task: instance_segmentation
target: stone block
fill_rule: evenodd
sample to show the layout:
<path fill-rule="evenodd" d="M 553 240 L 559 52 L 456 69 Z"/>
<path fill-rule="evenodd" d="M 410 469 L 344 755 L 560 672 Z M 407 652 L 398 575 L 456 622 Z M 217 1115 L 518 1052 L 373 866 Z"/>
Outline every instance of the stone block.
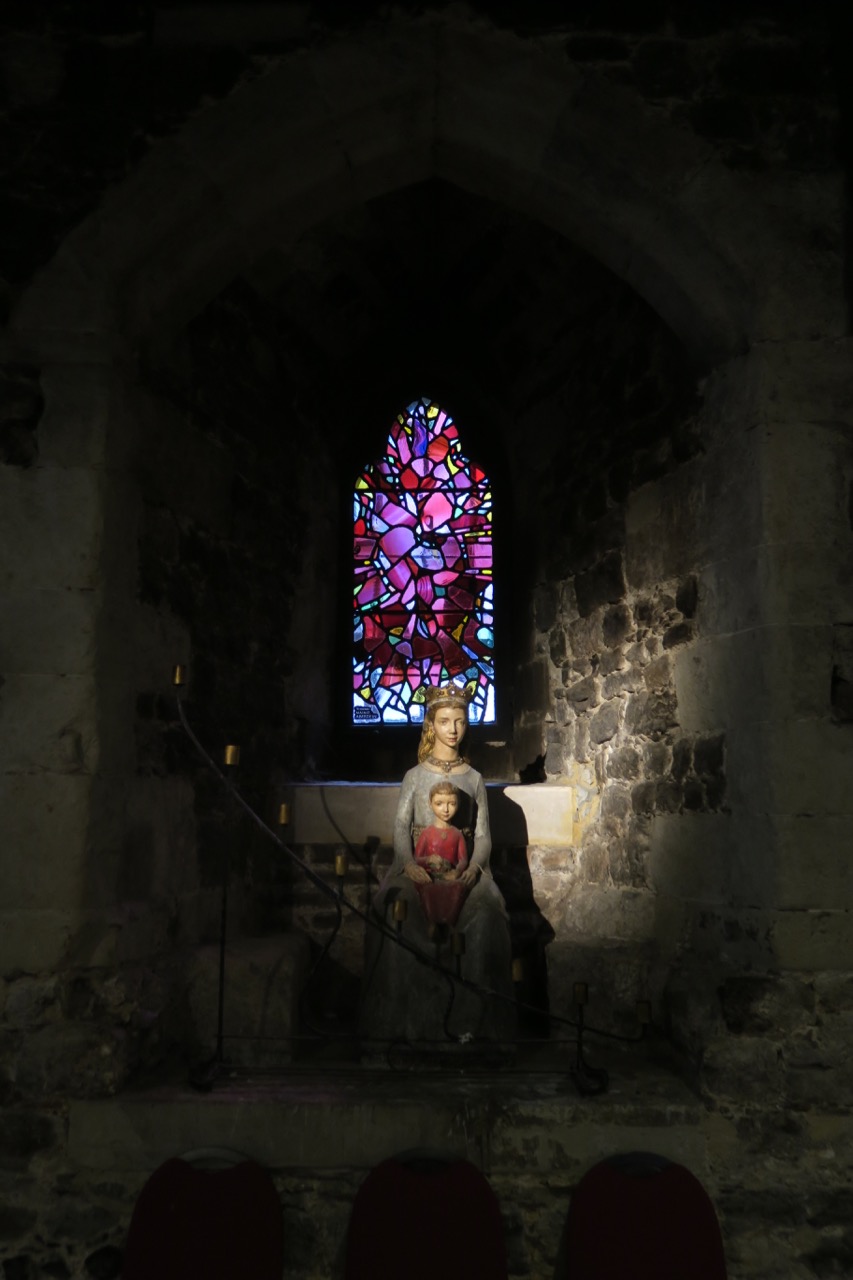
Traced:
<path fill-rule="evenodd" d="M 356 185 L 364 198 L 371 198 L 381 191 L 395 189 L 428 176 L 432 152 L 435 103 L 435 82 L 430 58 L 424 58 L 424 33 L 422 29 L 397 27 L 382 40 L 361 43 L 356 47 L 335 42 L 313 48 L 310 61 L 315 78 L 335 120 L 335 134 L 350 162 Z"/>
<path fill-rule="evenodd" d="M 590 676 L 578 681 L 574 681 L 566 687 L 565 696 L 567 701 L 576 712 L 588 710 L 597 705 L 599 700 L 596 680 Z"/>
<path fill-rule="evenodd" d="M 853 861 L 850 857 L 850 818 L 845 815 L 803 813 L 776 817 L 774 824 L 777 851 L 773 879 L 777 905 L 783 910 L 800 908 L 853 909 Z"/>
<path fill-rule="evenodd" d="M 623 599 L 626 591 L 621 551 L 610 551 L 588 570 L 577 575 L 575 579 L 575 589 L 579 611 L 582 617 L 587 617 L 601 606 L 614 603 Z"/>
<path fill-rule="evenodd" d="M 493 843 L 518 844 L 565 847 L 571 844 L 575 804 L 575 789 L 563 782 L 489 788 L 489 804 Z M 509 814 L 510 807 L 514 807 L 519 811 L 514 817 Z"/>
<path fill-rule="evenodd" d="M 0 1112 L 0 1169 L 21 1173 L 28 1168 L 33 1158 L 55 1148 L 60 1140 L 55 1116 L 39 1110 L 16 1106 L 3 1108 Z"/>
<path fill-rule="evenodd" d="M 104 1024 L 62 1021 L 31 1031 L 21 1040 L 15 1071 L 16 1082 L 25 1096 L 95 1097 L 116 1093 L 127 1077 L 129 1040 L 124 1031 L 109 1023 Z"/>
<path fill-rule="evenodd" d="M 98 585 L 100 578 L 99 560 L 103 517 L 101 507 L 101 477 L 97 471 L 82 467 L 40 467 L 27 469 L 5 467 L 0 470 L 0 590 L 7 592 L 65 589 L 90 590 Z"/>
<path fill-rule="evenodd" d="M 15 337 L 17 347 L 24 352 L 37 351 L 39 364 L 89 364 L 102 362 L 106 351 L 112 355 L 116 323 L 112 296 L 106 283 L 104 270 L 96 255 L 81 254 L 78 233 L 71 233 L 51 261 L 50 269 L 39 273 L 26 291 L 16 312 Z"/>
<path fill-rule="evenodd" d="M 774 905 L 776 897 L 776 841 L 774 824 L 771 818 L 713 813 L 656 814 L 653 820 L 648 865 L 652 886 L 662 895 L 685 901 L 722 904 L 728 902 L 744 906 Z"/>
<path fill-rule="evenodd" d="M 655 906 L 653 894 L 645 890 L 589 885 L 572 894 L 565 905 L 562 919 L 556 922 L 558 937 L 568 938 L 591 945 L 618 942 L 646 943 L 653 938 Z"/>
<path fill-rule="evenodd" d="M 853 970 L 853 931 L 850 927 L 850 913 L 843 910 L 786 910 L 778 913 L 772 931 L 772 944 L 778 965 L 781 970 L 810 971 Z"/>
<path fill-rule="evenodd" d="M 7 974 L 48 972 L 59 967 L 65 955 L 70 935 L 75 923 L 75 916 L 68 910 L 25 910 L 4 907 L 0 911 L 0 973 Z"/>
<path fill-rule="evenodd" d="M 776 814 L 853 815 L 853 789 L 849 784 L 853 767 L 853 738 L 827 719 L 793 719 L 775 727 L 766 746 Z"/>
<path fill-rule="evenodd" d="M 710 561 L 702 571 L 701 623 L 703 634 L 725 633 L 771 625 L 812 627 L 829 626 L 840 616 L 853 616 L 853 576 L 843 556 L 834 547 L 804 542 L 789 542 L 777 545 L 762 545 L 744 550 L 720 562 Z"/>
<path fill-rule="evenodd" d="M 244 1153 L 285 1176 L 292 1191 L 295 1180 L 321 1176 L 323 1182 L 337 1170 L 366 1171 L 389 1156 L 418 1147 L 442 1150 L 449 1157 L 466 1157 L 498 1178 L 518 1179 L 521 1166 L 537 1173 L 536 1202 L 540 1204 L 543 1178 L 579 1174 L 602 1157 L 627 1148 L 626 1133 L 630 1134 L 630 1149 L 651 1149 L 684 1161 L 702 1177 L 706 1168 L 700 1104 L 684 1084 L 667 1073 L 645 1065 L 639 1072 L 626 1071 L 617 1089 L 595 1100 L 595 1117 L 590 1116 L 589 1100 L 578 1098 L 562 1078 L 529 1082 L 502 1094 L 501 1108 L 494 1106 L 495 1075 L 454 1081 L 454 1073 L 418 1073 L 417 1088 L 381 1073 L 362 1073 L 357 1086 L 334 1077 L 268 1082 L 260 1092 L 224 1081 L 208 1099 L 185 1089 L 155 1090 L 97 1102 L 72 1101 L 69 1110 L 69 1159 L 79 1170 L 145 1177 L 167 1157 L 201 1147 L 219 1146 Z"/>
<path fill-rule="evenodd" d="M 727 1029 L 735 1035 L 768 1036 L 773 1039 L 807 1031 L 815 1025 L 816 996 L 813 984 L 802 979 L 779 975 L 742 974 L 726 977 L 719 991 L 720 1006 Z"/>
<path fill-rule="evenodd" d="M 777 1045 L 764 1037 L 740 1036 L 716 1041 L 705 1047 L 702 1066 L 702 1081 L 704 1089 L 715 1098 L 768 1103 L 781 1100 L 784 1088 L 784 1071 Z"/>
<path fill-rule="evenodd" d="M 532 49 L 521 57 L 517 45 L 502 32 L 485 41 L 477 32 L 444 25 L 436 32 L 435 69 L 436 153 L 444 176 L 450 176 L 448 168 L 465 167 L 465 160 L 483 155 L 500 160 L 505 169 L 524 176 L 529 183 L 543 167 L 553 146 L 552 138 L 564 113 L 569 109 L 577 74 L 555 48 L 543 57 Z"/>
<path fill-rule="evenodd" d="M 675 656 L 675 678 L 681 728 L 687 733 L 699 733 L 736 724 L 819 714 L 828 706 L 828 685 L 831 662 L 832 634 L 830 627 L 790 626 L 786 627 L 763 627 L 699 640 Z"/>
<path fill-rule="evenodd" d="M 574 1114 L 570 1108 L 550 1114 L 548 1126 L 538 1127 L 534 1136 L 526 1109 L 498 1119 L 491 1141 L 491 1150 L 496 1166 L 537 1171 L 542 1176 L 567 1177 L 575 1184 L 593 1165 L 617 1152 L 628 1149 L 653 1151 L 694 1170 L 703 1170 L 705 1156 L 701 1133 L 688 1107 L 673 1106 L 668 1121 L 664 1118 L 665 1107 L 650 1103 L 646 1123 L 639 1115 L 629 1118 L 625 1115 L 595 1122 Z"/>
<path fill-rule="evenodd" d="M 89 825 L 92 779 L 85 775 L 9 774 L 0 778 L 0 802 L 4 817 L 4 855 L 0 863 L 0 902 L 5 910 L 41 911 L 52 910 L 63 912 L 79 902 L 87 870 Z"/>
<path fill-rule="evenodd" d="M 40 1025 L 58 1014 L 57 1002 L 59 994 L 58 983 L 55 977 L 44 979 L 23 976 L 9 983 L 4 1013 L 4 1020 L 9 1029 L 30 1028 Z"/>
<path fill-rule="evenodd" d="M 807 424 L 817 424 L 818 433 L 833 435 L 837 424 L 847 423 L 853 392 L 853 365 L 850 358 L 853 341 L 846 337 L 756 343 L 745 356 L 735 358 L 715 371 L 707 381 L 705 391 L 705 413 L 710 425 L 719 424 L 727 429 L 740 429 L 769 424 L 774 431 L 791 424 L 798 433 Z M 820 480 L 820 490 L 824 492 L 829 479 Z M 792 290 L 792 302 L 796 303 L 796 290 Z"/>
<path fill-rule="evenodd" d="M 215 533 L 228 534 L 233 517 L 232 488 L 234 481 L 234 462 L 224 447 L 190 422 L 170 404 L 150 396 L 138 400 L 134 410 L 146 443 L 135 469 L 144 501 L 156 507 L 161 506 L 176 511 Z M 145 538 L 146 528 L 143 523 L 141 538 Z M 187 483 L 187 476 L 192 476 L 192 484 Z"/>
<path fill-rule="evenodd" d="M 572 938 L 558 938 L 549 945 L 547 954 L 549 1007 L 555 1015 L 571 1019 L 575 1017 L 573 990 L 574 982 L 586 982 L 590 1001 L 585 1014 L 590 1024 L 628 1035 L 636 1034 L 638 1029 L 636 1007 L 638 1000 L 648 1000 L 650 993 L 652 960 L 651 945 L 620 944 L 604 939 L 596 943 L 577 944 Z"/>
<path fill-rule="evenodd" d="M 63 589 L 23 589 L 0 593 L 0 615 L 3 619 L 3 630 L 0 636 L 0 672 L 39 674 L 85 674 L 91 671 L 95 653 L 95 630 L 98 618 L 99 601 L 96 593 Z"/>
<path fill-rule="evenodd" d="M 620 702 L 614 699 L 601 707 L 594 715 L 591 720 L 589 729 L 591 742 L 599 745 L 609 741 L 615 736 L 619 728 L 620 716 Z"/>
<path fill-rule="evenodd" d="M 760 492 L 759 453 L 753 441 L 743 434 L 726 441 L 725 448 L 714 447 L 705 455 L 657 481 L 640 487 L 630 495 L 626 510 L 626 578 L 633 589 L 648 589 L 669 578 L 682 579 L 701 566 L 730 556 L 762 542 L 758 496 Z M 703 630 L 705 626 L 704 592 L 701 588 Z"/>
<path fill-rule="evenodd" d="M 0 688 L 0 714 L 4 727 L 0 742 L 0 772 L 7 773 L 41 770 L 63 773 L 93 772 L 97 764 L 96 687 L 93 677 L 86 675 L 46 675 L 8 674 Z"/>
<path fill-rule="evenodd" d="M 38 429 L 39 450 L 42 463 L 49 467 L 78 467 L 97 466 L 103 462 L 106 435 L 112 414 L 112 368 L 101 364 L 48 364 L 41 369 L 41 382 L 46 404 Z"/>
<path fill-rule="evenodd" d="M 223 1022 L 227 1059 L 241 1065 L 260 1066 L 289 1061 L 294 1053 L 293 1037 L 298 1034 L 299 998 L 308 973 L 310 955 L 308 939 L 303 933 L 271 937 L 241 939 L 226 946 Z M 198 1051 L 211 1050 L 216 1040 L 218 1018 L 219 947 L 209 946 L 196 950 L 187 975 L 187 990 L 190 1012 L 187 1042 Z"/>
<path fill-rule="evenodd" d="M 192 649 L 187 625 L 169 612 L 141 604 L 134 612 L 133 631 L 134 636 L 133 657 L 133 685 L 136 690 L 161 691 L 167 698 L 174 699 L 175 690 L 170 684 L 173 667 L 177 663 L 188 664 L 192 680 Z"/>
<path fill-rule="evenodd" d="M 607 778 L 625 780 L 634 780 L 640 778 L 641 758 L 635 747 L 626 746 L 611 752 L 607 758 L 606 765 Z"/>
<path fill-rule="evenodd" d="M 848 432 L 841 425 L 783 421 L 765 425 L 762 434 L 762 521 L 766 542 L 774 544 L 793 542 L 823 545 L 826 556 L 831 556 L 850 534 L 849 497 L 850 474 L 853 469 L 853 446 Z"/>

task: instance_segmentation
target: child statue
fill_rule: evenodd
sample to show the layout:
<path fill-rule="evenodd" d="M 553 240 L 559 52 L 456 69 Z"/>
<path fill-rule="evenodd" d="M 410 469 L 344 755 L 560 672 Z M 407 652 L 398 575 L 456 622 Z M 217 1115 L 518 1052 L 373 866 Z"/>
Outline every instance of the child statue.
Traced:
<path fill-rule="evenodd" d="M 467 849 L 464 834 L 451 822 L 459 807 L 458 790 L 449 779 L 439 779 L 429 790 L 429 801 L 435 821 L 421 831 L 414 853 L 415 862 L 428 870 L 432 881 L 455 881 L 468 864 Z"/>
<path fill-rule="evenodd" d="M 456 924 L 468 891 L 467 886 L 458 881 L 468 864 L 467 848 L 464 833 L 451 823 L 459 807 L 457 787 L 447 779 L 440 779 L 429 790 L 429 801 L 434 817 L 433 823 L 423 829 L 417 841 L 414 853 L 414 861 L 429 872 L 430 883 L 417 883 L 417 889 L 424 913 L 431 924 L 446 924 L 452 927 Z"/>

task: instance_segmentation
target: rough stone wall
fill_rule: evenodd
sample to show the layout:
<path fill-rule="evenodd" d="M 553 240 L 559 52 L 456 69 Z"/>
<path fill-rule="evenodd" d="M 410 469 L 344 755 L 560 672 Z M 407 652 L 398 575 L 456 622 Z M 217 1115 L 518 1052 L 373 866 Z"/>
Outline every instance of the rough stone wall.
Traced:
<path fill-rule="evenodd" d="M 696 375 L 681 349 L 652 313 L 614 282 L 590 274 L 588 287 L 575 268 L 571 323 L 565 321 L 549 345 L 547 367 L 532 366 L 518 412 L 514 504 L 517 536 L 513 578 L 520 583 L 532 578 L 532 616 L 521 610 L 527 630 L 517 627 L 515 755 L 519 767 L 539 757 L 543 778 L 572 783 L 576 799 L 575 838 L 571 849 L 529 852 L 537 901 L 557 934 L 548 951 L 552 1008 L 567 1014 L 572 980 L 592 980 L 598 1021 L 631 1028 L 636 1000 L 652 997 L 650 969 L 654 950 L 653 899 L 648 860 L 650 826 L 654 813 L 719 811 L 725 805 L 725 742 L 722 733 L 685 733 L 679 723 L 673 658 L 694 640 L 702 621 L 697 578 L 688 561 L 682 573 L 628 576 L 626 513 L 631 495 L 664 476 L 678 478 L 689 461 L 701 468 L 704 449 Z M 523 455 L 520 446 L 532 439 L 536 446 Z"/>

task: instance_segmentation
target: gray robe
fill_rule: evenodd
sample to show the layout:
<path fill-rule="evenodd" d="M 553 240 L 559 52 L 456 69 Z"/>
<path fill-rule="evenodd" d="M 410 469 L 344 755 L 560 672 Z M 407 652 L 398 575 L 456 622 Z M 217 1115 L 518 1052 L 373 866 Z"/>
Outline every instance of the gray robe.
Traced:
<path fill-rule="evenodd" d="M 470 767 L 447 775 L 459 791 L 459 805 L 453 824 L 465 831 L 470 861 L 482 872 L 468 893 L 455 929 L 466 937 L 462 969 L 463 977 L 508 997 L 506 1001 L 482 996 L 454 983 L 452 1003 L 449 982 L 374 930 L 368 931 L 360 1026 L 362 1038 L 386 1044 L 396 1040 L 435 1043 L 437 1047 L 466 1035 L 476 1040 L 507 1041 L 514 1036 L 515 1016 L 512 1004 L 510 936 L 505 904 L 489 868 L 491 840 L 486 792 L 481 775 Z M 405 864 L 413 860 L 413 848 L 420 830 L 434 821 L 429 802 L 429 789 L 445 776 L 419 764 L 407 772 L 402 782 L 395 821 L 393 861 L 374 898 L 373 911 L 393 929 L 392 903 L 401 898 L 407 903 L 407 917 L 402 929 L 405 940 L 432 958 L 436 954 L 415 884 L 404 872 Z M 454 969 L 454 959 L 446 942 L 440 958 L 443 966 Z"/>

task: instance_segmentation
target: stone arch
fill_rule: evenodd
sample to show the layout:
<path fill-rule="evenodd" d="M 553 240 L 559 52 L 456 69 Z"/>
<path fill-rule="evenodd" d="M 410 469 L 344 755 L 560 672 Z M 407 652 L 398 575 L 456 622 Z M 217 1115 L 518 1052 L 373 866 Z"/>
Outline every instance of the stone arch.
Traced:
<path fill-rule="evenodd" d="M 71 235 L 23 298 L 13 324 L 28 348 L 52 331 L 74 332 L 90 351 L 118 329 L 133 343 L 163 324 L 179 325 L 270 245 L 354 204 L 433 175 L 514 207 L 563 233 L 622 277 L 653 305 L 702 365 L 742 349 L 767 323 L 759 307 L 762 259 L 769 272 L 785 246 L 771 243 L 752 194 L 714 160 L 708 147 L 638 107 L 630 93 L 571 65 L 559 49 L 484 28 L 464 29 L 432 16 L 296 55 L 191 120 L 177 136 L 158 145 L 132 175 Z"/>
<path fill-rule="evenodd" d="M 649 301 L 682 339 L 700 365 L 712 366 L 760 339 L 793 339 L 840 332 L 841 296 L 809 262 L 795 212 L 775 208 L 744 178 L 725 171 L 705 145 L 638 104 L 635 96 L 567 63 L 560 47 L 434 17 L 387 26 L 295 55 L 190 121 L 178 135 L 160 144 L 66 241 L 20 302 L 10 331 L 9 352 L 38 363 L 57 404 L 56 379 L 65 377 L 65 424 L 44 423 L 44 437 L 54 434 L 44 475 L 20 480 L 21 524 L 45 550 L 37 575 L 16 583 L 15 609 L 44 626 L 46 658 L 21 632 L 22 684 L 39 662 L 47 716 L 72 718 L 63 705 L 69 669 L 80 676 L 80 739 L 119 773 L 129 773 L 126 722 L 129 679 L 94 679 L 121 670 L 123 636 L 136 626 L 132 548 L 116 541 L 107 554 L 103 529 L 132 487 L 120 438 L 143 410 L 131 400 L 122 349 L 150 341 L 153 332 L 178 328 L 237 274 L 254 266 L 265 249 L 354 204 L 435 176 L 539 218 L 605 263 Z M 56 827 L 66 822 L 61 862 L 68 881 L 39 884 L 7 945 L 15 967 L 46 967 L 63 949 L 69 932 L 102 912 L 112 890 L 93 853 L 116 846 L 113 796 L 97 795 L 75 758 L 20 792 L 17 820 L 22 830 L 50 786 Z M 764 411 L 766 349 L 736 382 L 722 378 L 715 391 L 729 415 L 754 422 Z M 62 533 L 74 575 L 52 553 L 28 495 L 27 482 L 58 510 L 54 482 L 71 510 L 87 517 Z M 635 541 L 658 545 L 659 502 L 650 501 L 633 511 Z M 77 948 L 83 957 L 103 956 L 116 929 L 98 926 Z M 159 643 L 166 655 L 184 658 L 186 641 L 177 627 Z M 80 637 L 80 652 L 66 653 L 55 636 Z M 47 597 L 75 614 L 45 617 Z M 72 486 L 91 483 L 92 499 L 81 503 Z M 722 558 L 717 547 L 703 551 L 703 563 Z M 720 632 L 736 629 L 728 613 L 718 623 Z M 34 917 L 50 917 L 41 934 L 34 931 Z M 98 366 L 115 365 L 113 386 Z M 761 476 L 762 457 L 743 476 Z M 755 509 L 758 479 L 746 496 Z M 152 641 L 150 666 L 163 658 Z M 792 258 L 798 266 L 794 285 L 787 269 Z"/>

